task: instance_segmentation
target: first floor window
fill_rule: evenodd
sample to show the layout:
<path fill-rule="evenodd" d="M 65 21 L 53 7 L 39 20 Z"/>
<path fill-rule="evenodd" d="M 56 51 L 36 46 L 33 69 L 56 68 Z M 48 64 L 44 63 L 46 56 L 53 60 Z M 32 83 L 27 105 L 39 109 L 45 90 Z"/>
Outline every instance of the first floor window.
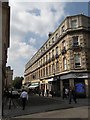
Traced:
<path fill-rule="evenodd" d="M 81 66 L 80 59 L 80 54 L 76 54 L 74 55 L 75 61 L 75 68 L 77 68 Z"/>
<path fill-rule="evenodd" d="M 56 65 L 56 71 L 59 71 L 59 62 L 57 60 Z"/>
<path fill-rule="evenodd" d="M 67 61 L 65 56 L 63 59 L 63 67 L 65 71 L 67 68 Z"/>

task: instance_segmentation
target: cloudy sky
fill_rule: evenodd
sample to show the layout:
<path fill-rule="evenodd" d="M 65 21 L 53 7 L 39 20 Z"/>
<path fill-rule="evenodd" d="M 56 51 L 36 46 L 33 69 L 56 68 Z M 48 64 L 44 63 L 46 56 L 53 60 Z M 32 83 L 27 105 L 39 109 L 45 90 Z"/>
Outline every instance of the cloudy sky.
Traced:
<path fill-rule="evenodd" d="M 59 2 L 61 1 L 57 2 L 51 2 L 46 0 L 47 2 L 39 2 L 31 2 L 27 0 L 21 0 L 24 2 L 22 2 L 19 0 L 9 0 L 10 2 L 9 4 L 11 8 L 10 14 L 10 47 L 8 50 L 8 58 L 7 67 L 9 64 L 14 71 L 14 77 L 17 76 L 24 76 L 24 73 L 25 65 L 35 53 L 42 45 L 47 39 L 48 37 L 48 33 L 50 32 L 54 32 L 55 30 L 65 18 L 66 16 L 78 14 L 83 13 L 83 14 L 88 15 L 88 3 L 86 2 Z"/>

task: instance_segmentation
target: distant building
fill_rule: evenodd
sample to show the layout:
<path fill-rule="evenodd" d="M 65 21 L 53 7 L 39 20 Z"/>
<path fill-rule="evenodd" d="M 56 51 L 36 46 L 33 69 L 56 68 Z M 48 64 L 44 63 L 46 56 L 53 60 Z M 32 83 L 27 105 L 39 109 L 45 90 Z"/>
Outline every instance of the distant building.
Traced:
<path fill-rule="evenodd" d="M 57 29 L 53 33 L 49 34 L 49 38 L 48 39 L 37 52 L 25 66 L 25 74 L 24 74 L 26 83 L 27 82 L 30 81 L 31 83 L 36 82 L 36 83 L 39 82 L 40 86 L 40 88 L 44 87 L 45 93 L 47 88 L 48 87 L 50 91 L 52 85 L 56 96 L 62 96 L 62 90 L 64 85 L 66 87 L 73 86 L 76 88 L 77 92 L 81 92 L 83 94 L 88 96 L 88 84 L 90 68 L 90 56 L 89 52 L 90 48 L 90 24 L 90 17 L 86 16 L 82 14 L 78 14 L 80 15 L 69 16 L 64 19 L 64 20 Z"/>
<path fill-rule="evenodd" d="M 8 88 L 12 86 L 13 74 L 13 69 L 12 71 L 10 66 L 9 66 L 7 67 L 6 68 L 6 76 L 5 87 Z"/>

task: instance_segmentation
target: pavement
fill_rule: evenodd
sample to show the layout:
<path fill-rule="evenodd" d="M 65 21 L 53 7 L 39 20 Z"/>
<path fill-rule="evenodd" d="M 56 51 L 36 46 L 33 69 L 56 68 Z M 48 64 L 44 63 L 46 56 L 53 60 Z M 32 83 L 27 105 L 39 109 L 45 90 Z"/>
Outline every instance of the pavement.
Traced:
<path fill-rule="evenodd" d="M 88 106 L 82 106 L 84 107 L 80 107 L 67 109 L 61 110 L 63 109 L 59 110 L 55 110 L 53 111 L 40 113 L 27 115 L 15 117 L 16 118 L 88 118 Z"/>
<path fill-rule="evenodd" d="M 88 99 L 86 98 L 77 99 L 77 103 L 76 105 L 73 101 L 72 104 L 68 104 L 68 100 L 66 99 L 63 100 L 61 97 L 53 97 L 53 99 L 50 95 L 50 97 L 34 96 L 29 96 L 29 99 L 26 107 L 24 111 L 23 109 L 22 111 L 21 102 L 19 98 L 17 101 L 15 99 L 15 106 L 12 104 L 10 111 L 8 108 L 8 104 L 7 102 L 4 106 L 4 118 L 23 118 L 21 117 L 26 118 L 33 118 L 34 116 L 42 118 L 44 117 L 44 118 L 48 117 L 53 118 L 51 117 L 59 118 L 63 116 L 67 117 L 66 118 L 70 116 L 69 112 L 70 113 L 71 112 L 72 117 L 75 117 L 77 114 L 77 117 L 80 117 L 81 115 L 81 119 L 83 117 L 87 118 L 88 116 L 87 112 L 88 110 Z M 64 114 L 65 112 L 65 116 Z"/>

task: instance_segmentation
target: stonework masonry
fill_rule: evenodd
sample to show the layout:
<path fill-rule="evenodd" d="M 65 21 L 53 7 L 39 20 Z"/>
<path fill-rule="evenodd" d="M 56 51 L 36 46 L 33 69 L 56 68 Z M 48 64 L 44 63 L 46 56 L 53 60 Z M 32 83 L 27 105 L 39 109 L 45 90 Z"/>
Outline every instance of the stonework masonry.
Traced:
<path fill-rule="evenodd" d="M 36 82 L 38 79 L 40 84 L 42 84 L 44 80 L 48 81 L 48 84 L 52 84 L 53 87 L 57 96 L 61 96 L 63 86 L 68 87 L 71 85 L 77 87 L 78 84 L 81 83 L 83 87 L 84 84 L 84 93 L 82 93 L 86 96 L 88 96 L 87 91 L 87 87 L 86 83 L 88 83 L 88 78 L 90 70 L 90 55 L 89 53 L 90 49 L 89 44 L 90 40 L 90 17 L 86 16 L 82 14 L 78 14 L 80 15 L 69 16 L 65 18 L 65 19 L 55 31 L 51 35 L 50 34 L 48 39 L 37 52 L 29 61 L 25 66 L 25 74 L 24 72 L 25 80 L 26 82 L 30 81 L 32 84 L 32 80 L 34 82 Z M 53 78 L 52 82 L 49 82 L 51 78 L 52 79 Z M 44 84 L 47 85 L 47 83 Z"/>

